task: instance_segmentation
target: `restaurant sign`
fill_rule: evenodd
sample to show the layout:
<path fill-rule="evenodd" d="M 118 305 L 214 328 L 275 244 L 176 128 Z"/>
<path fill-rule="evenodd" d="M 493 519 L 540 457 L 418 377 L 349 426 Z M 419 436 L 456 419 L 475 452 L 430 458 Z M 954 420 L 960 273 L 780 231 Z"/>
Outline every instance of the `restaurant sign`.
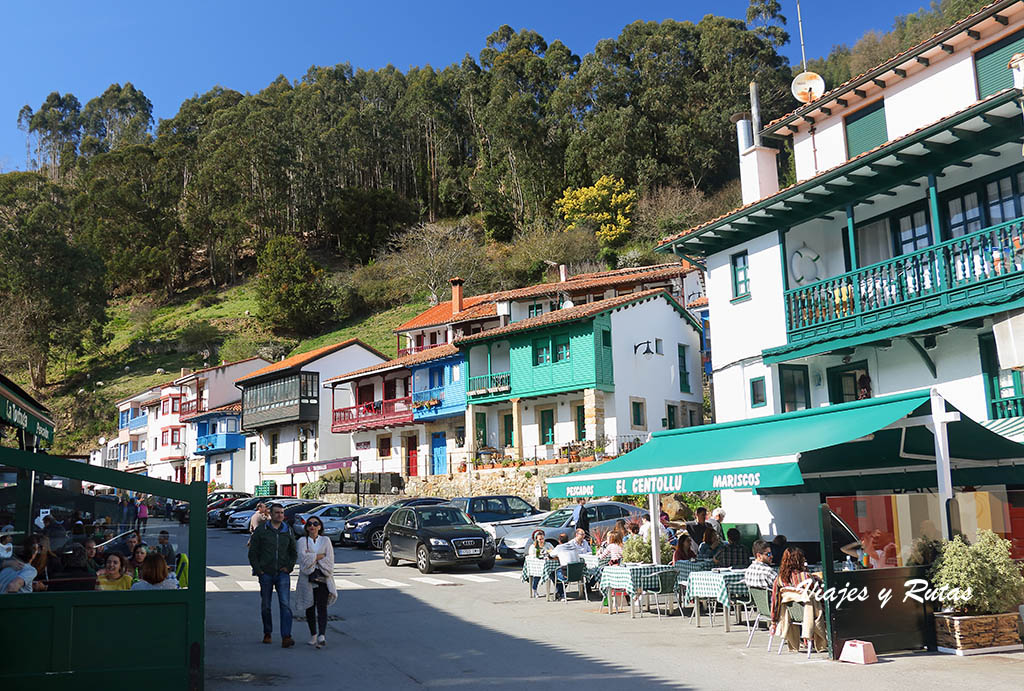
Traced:
<path fill-rule="evenodd" d="M 43 420 L 5 396 L 0 403 L 0 419 L 11 425 L 24 430 L 28 433 L 48 442 L 53 442 L 53 424 Z"/>
<path fill-rule="evenodd" d="M 708 470 L 701 470 L 698 466 L 691 470 L 640 475 L 627 472 L 600 474 L 575 473 L 563 478 L 548 479 L 548 494 L 552 497 L 586 497 L 623 495 L 658 494 L 725 489 L 756 489 L 762 487 L 778 487 L 804 484 L 796 462 L 787 462 Z"/>

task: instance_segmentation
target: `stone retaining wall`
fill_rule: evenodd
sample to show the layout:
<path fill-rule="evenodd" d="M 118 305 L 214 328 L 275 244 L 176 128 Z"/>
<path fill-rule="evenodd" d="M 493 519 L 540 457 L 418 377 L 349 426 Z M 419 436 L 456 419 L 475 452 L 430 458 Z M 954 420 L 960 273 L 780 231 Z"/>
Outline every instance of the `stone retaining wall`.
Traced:
<path fill-rule="evenodd" d="M 548 500 L 545 479 L 595 466 L 597 462 L 579 462 L 547 465 L 508 467 L 457 473 L 450 475 L 435 475 L 407 478 L 405 490 L 402 494 L 361 495 L 358 502 L 355 494 L 329 494 L 322 496 L 322 500 L 339 503 L 359 503 L 364 506 L 386 505 L 401 497 L 432 496 L 447 498 L 488 494 L 506 494 L 517 495 L 544 510 L 566 504 L 570 500 L 562 499 Z"/>

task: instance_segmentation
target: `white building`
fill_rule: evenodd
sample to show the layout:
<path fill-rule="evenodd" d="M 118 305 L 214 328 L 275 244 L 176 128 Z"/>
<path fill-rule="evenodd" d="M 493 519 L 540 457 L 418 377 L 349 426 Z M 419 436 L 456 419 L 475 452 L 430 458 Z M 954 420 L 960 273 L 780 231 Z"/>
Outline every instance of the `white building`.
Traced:
<path fill-rule="evenodd" d="M 1024 169 L 1020 92 L 1006 61 L 1024 48 L 1024 2 L 996 2 L 928 40 L 753 133 L 749 118 L 738 121 L 744 207 L 663 241 L 662 249 L 706 264 L 707 288 L 715 345 L 712 357 L 716 421 L 735 421 L 933 387 L 961 412 L 996 429 L 1017 426 L 1024 411 L 1024 381 L 1006 352 L 997 351 L 995 332 L 1000 322 L 1024 308 Z M 730 521 L 759 523 L 765 535 L 783 530 L 791 540 L 818 540 L 816 509 L 823 497 L 818 491 L 764 496 L 745 490 L 722 490 L 722 500 Z M 798 183 L 779 191 L 774 149 L 763 144 L 769 138 L 792 138 Z"/>
<path fill-rule="evenodd" d="M 330 435 L 332 407 L 321 401 L 321 381 L 338 374 L 385 361 L 385 356 L 355 338 L 292 356 L 253 371 L 235 380 L 235 386 L 242 391 L 242 431 L 247 434 L 245 454 L 245 491 L 253 491 L 260 483 L 273 482 L 277 493 L 297 495 L 303 483 L 316 478 L 316 474 L 304 473 L 296 475 L 293 466 L 312 464 L 327 467 L 348 463 L 351 458 L 351 440 L 349 435 Z M 341 408 L 346 402 L 345 393 L 339 392 L 334 404 Z"/>

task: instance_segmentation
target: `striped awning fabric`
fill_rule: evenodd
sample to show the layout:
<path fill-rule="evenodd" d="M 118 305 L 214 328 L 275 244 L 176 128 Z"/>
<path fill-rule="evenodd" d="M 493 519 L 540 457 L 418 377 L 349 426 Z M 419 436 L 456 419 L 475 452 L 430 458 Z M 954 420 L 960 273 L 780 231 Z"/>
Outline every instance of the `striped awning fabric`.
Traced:
<path fill-rule="evenodd" d="M 982 420 L 977 422 L 991 431 L 999 434 L 1015 442 L 1024 443 L 1024 417 L 1013 417 L 993 420 Z"/>

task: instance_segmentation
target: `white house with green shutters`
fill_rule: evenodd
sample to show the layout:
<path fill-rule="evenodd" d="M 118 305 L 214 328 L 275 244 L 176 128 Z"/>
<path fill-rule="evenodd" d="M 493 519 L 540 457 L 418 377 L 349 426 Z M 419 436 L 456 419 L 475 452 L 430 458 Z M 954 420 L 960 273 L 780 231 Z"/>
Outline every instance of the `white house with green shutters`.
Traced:
<path fill-rule="evenodd" d="M 705 265 L 715 346 L 712 357 L 716 421 L 729 422 L 932 388 L 965 416 L 1010 435 L 1024 428 L 1024 382 L 1011 346 L 1024 310 L 1024 177 L 1022 93 L 1008 64 L 1013 55 L 1024 50 L 1024 1 L 998 1 L 845 84 L 828 86 L 823 96 L 760 128 L 749 114 L 738 119 L 744 207 L 663 241 L 660 249 Z M 748 489 L 722 491 L 730 522 L 757 521 L 767 535 L 785 523 L 790 540 L 817 540 L 816 508 L 824 496 L 806 486 L 766 496 Z M 779 190 L 775 153 L 786 139 L 794 146 L 797 183 Z M 996 487 L 1024 483 L 1021 467 L 1008 461 Z M 928 486 L 898 489 L 930 491 Z"/>

